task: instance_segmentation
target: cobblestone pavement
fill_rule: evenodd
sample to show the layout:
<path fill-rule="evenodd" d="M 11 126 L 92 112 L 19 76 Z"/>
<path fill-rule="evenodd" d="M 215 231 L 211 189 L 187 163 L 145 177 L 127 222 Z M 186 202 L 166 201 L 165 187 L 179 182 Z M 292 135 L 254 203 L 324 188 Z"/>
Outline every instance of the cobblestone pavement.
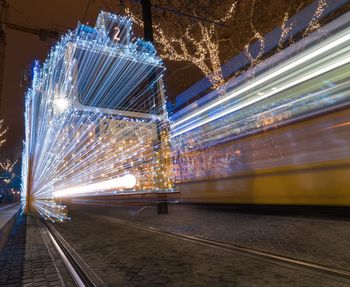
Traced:
<path fill-rule="evenodd" d="M 21 207 L 19 204 L 8 204 L 4 206 L 0 206 L 0 252 L 1 252 L 6 243 L 9 236 L 11 232 L 12 227 L 16 219 L 16 216 Z"/>
<path fill-rule="evenodd" d="M 216 240 L 251 248 L 258 249 L 268 252 L 310 261 L 321 264 L 349 270 L 350 266 L 350 218 L 311 217 L 298 214 L 280 215 L 253 214 L 230 209 L 184 205 L 169 205 L 169 214 L 158 216 L 155 207 L 129 207 L 78 205 L 79 210 L 86 210 L 90 213 L 108 215 L 135 223 L 153 227 L 173 232 Z"/>
<path fill-rule="evenodd" d="M 107 221 L 96 215 L 94 210 L 90 209 L 90 213 L 82 212 L 77 208 L 70 211 L 72 219 L 70 222 L 53 224 L 56 228 L 96 273 L 110 286 L 258 286 L 303 286 L 307 287 L 314 286 L 349 286 L 349 282 L 331 280 L 327 277 L 306 271 L 284 267 L 232 253 L 162 235 L 136 229 Z"/>
<path fill-rule="evenodd" d="M 0 254 L 0 286 L 72 286 L 70 281 L 61 276 L 56 263 L 58 255 L 53 253 L 54 249 L 48 246 L 40 229 L 41 228 L 37 219 L 30 216 L 19 215 L 4 250 Z M 56 256 L 55 260 L 52 259 Z"/>
<path fill-rule="evenodd" d="M 23 264 L 25 253 L 25 244 L 26 232 L 25 228 L 26 222 L 24 216 L 19 216 L 6 245 L 0 254 L 0 286 L 20 286 L 22 282 L 21 279 L 23 272 Z"/>

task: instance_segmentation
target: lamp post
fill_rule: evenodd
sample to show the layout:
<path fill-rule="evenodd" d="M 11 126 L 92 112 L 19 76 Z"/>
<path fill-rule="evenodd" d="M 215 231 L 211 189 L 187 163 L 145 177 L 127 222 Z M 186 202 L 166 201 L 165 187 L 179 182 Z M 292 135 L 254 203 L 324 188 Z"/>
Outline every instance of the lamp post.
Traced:
<path fill-rule="evenodd" d="M 154 41 L 153 34 L 152 21 L 152 17 L 151 4 L 150 0 L 142 0 L 142 10 L 144 26 L 144 39 L 153 43 Z"/>
<path fill-rule="evenodd" d="M 142 10 L 144 26 L 144 39 L 147 41 L 154 43 L 153 33 L 152 20 L 151 1 L 149 0 L 142 0 Z M 157 204 L 157 213 L 160 214 L 168 214 L 168 205 L 167 201 L 166 196 L 161 196 L 162 201 Z"/>

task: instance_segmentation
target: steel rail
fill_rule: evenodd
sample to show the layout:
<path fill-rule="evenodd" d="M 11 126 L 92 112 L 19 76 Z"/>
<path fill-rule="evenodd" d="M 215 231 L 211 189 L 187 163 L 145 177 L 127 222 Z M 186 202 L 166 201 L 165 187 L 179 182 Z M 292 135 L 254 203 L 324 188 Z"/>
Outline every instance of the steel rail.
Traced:
<path fill-rule="evenodd" d="M 202 245 L 209 247 L 231 252 L 238 253 L 252 258 L 270 262 L 271 263 L 291 268 L 292 267 L 303 271 L 307 270 L 312 271 L 315 273 L 324 275 L 333 279 L 346 279 L 346 282 L 349 283 L 350 277 L 350 271 L 348 270 L 338 268 L 320 264 L 304 260 L 267 252 L 251 248 L 204 238 L 171 232 L 152 227 L 148 227 L 107 216 L 98 216 L 105 220 L 129 227 L 162 235 Z"/>
<path fill-rule="evenodd" d="M 75 251 L 64 239 L 55 228 L 44 220 L 42 220 L 44 228 L 47 230 L 48 235 L 56 249 L 73 280 L 77 287 L 89 287 L 106 286 L 104 282 L 95 274 L 83 260 Z"/>

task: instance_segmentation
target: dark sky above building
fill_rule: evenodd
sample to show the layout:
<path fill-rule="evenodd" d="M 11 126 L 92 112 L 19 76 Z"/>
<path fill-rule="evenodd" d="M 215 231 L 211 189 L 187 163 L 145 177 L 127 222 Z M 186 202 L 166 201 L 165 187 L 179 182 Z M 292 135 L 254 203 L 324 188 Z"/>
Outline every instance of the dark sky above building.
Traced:
<path fill-rule="evenodd" d="M 15 152 L 21 151 L 23 138 L 24 124 L 23 116 L 24 110 L 24 100 L 25 88 L 20 86 L 21 76 L 26 69 L 37 59 L 41 62 L 46 58 L 53 41 L 41 41 L 37 35 L 6 28 L 5 69 L 2 92 L 1 117 L 5 119 L 6 124 L 9 128 L 7 142 L 4 148 L 15 150 Z M 10 0 L 8 8 L 7 22 L 16 24 L 32 28 L 38 28 L 65 31 L 70 28 L 72 29 L 76 27 L 78 21 L 82 21 L 88 4 L 88 0 L 52 0 L 48 1 L 44 0 Z M 86 16 L 86 21 L 94 22 L 100 7 L 97 5 L 97 1 L 91 1 L 90 7 Z"/>

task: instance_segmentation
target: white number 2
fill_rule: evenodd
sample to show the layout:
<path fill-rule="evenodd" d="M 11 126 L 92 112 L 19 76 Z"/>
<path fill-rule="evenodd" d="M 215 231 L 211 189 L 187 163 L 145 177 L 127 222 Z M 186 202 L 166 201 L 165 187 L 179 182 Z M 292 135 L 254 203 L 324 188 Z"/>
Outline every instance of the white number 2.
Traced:
<path fill-rule="evenodd" d="M 113 41 L 117 42 L 120 41 L 119 35 L 120 33 L 120 29 L 119 27 L 115 27 L 114 29 L 114 33 L 115 32 L 113 37 Z"/>

